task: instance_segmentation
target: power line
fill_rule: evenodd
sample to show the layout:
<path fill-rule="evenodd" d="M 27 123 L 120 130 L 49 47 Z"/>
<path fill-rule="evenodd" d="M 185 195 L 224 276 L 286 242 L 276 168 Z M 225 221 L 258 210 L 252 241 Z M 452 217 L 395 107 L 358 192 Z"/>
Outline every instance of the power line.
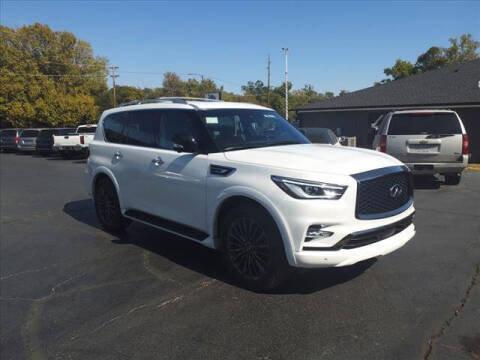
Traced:
<path fill-rule="evenodd" d="M 79 74 L 38 74 L 18 73 L 10 73 L 8 74 L 0 74 L 2 77 L 3 75 L 10 76 L 22 76 L 43 77 L 94 77 L 103 78 L 107 76 L 108 75 L 99 75 Z"/>

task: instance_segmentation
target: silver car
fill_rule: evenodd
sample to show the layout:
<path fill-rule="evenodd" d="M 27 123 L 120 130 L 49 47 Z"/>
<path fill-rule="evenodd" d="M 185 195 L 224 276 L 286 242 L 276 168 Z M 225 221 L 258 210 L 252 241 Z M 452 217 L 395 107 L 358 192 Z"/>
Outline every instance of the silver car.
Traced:
<path fill-rule="evenodd" d="M 38 136 L 41 129 L 25 129 L 21 131 L 20 136 L 18 143 L 18 150 L 24 152 L 32 152 L 36 150 L 36 144 L 37 136 Z"/>
<path fill-rule="evenodd" d="M 462 171 L 468 166 L 468 138 L 463 123 L 456 112 L 449 110 L 409 110 L 407 111 L 393 111 L 381 116 L 372 126 L 377 131 L 373 143 L 373 149 L 390 154 L 406 164 L 414 174 L 439 174 L 444 175 L 446 184 L 457 185 L 460 181 Z"/>

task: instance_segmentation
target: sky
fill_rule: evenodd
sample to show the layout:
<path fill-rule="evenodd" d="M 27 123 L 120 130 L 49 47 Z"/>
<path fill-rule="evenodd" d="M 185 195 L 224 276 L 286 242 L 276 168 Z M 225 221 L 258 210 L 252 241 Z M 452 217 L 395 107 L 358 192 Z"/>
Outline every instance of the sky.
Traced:
<path fill-rule="evenodd" d="M 174 71 L 186 79 L 189 73 L 198 73 L 213 79 L 226 90 L 241 93 L 241 86 L 248 81 L 262 80 L 266 83 L 267 55 L 271 54 L 271 77 L 273 86 L 280 85 L 285 77 L 283 47 L 290 48 L 288 62 L 289 79 L 297 89 L 311 83 L 318 92 L 332 91 L 336 93 L 343 89 L 353 91 L 367 87 L 384 78 L 383 69 L 392 65 L 399 58 L 415 62 L 417 56 L 432 46 L 448 46 L 448 39 L 470 32 L 476 39 L 480 40 L 480 1 L 370 2 L 356 1 L 352 2 L 224 1 L 42 1 L 22 1 L 0 0 L 0 24 L 15 27 L 38 22 L 49 25 L 52 29 L 72 32 L 79 38 L 91 43 L 96 55 L 107 57 L 111 65 L 119 66 L 118 84 L 145 87 L 161 86 L 164 71 Z"/>

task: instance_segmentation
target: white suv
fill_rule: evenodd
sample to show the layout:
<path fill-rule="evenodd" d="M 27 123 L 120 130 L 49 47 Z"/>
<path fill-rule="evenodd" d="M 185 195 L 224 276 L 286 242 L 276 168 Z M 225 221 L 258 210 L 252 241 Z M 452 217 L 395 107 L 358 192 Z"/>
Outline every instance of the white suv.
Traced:
<path fill-rule="evenodd" d="M 188 100 L 184 98 L 163 98 L 104 111 L 94 138 L 90 145 L 90 156 L 87 163 L 88 189 L 94 200 L 98 218 L 105 229 L 114 232 L 123 230 L 132 219 L 182 236 L 209 247 L 221 250 L 227 267 L 234 277 L 248 287 L 255 289 L 269 289 L 278 285 L 287 275 L 289 267 L 340 267 L 389 253 L 401 247 L 415 235 L 413 196 L 410 172 L 403 164 L 391 156 L 370 150 L 310 143 L 303 135 L 273 110 L 253 104 L 212 101 Z"/>

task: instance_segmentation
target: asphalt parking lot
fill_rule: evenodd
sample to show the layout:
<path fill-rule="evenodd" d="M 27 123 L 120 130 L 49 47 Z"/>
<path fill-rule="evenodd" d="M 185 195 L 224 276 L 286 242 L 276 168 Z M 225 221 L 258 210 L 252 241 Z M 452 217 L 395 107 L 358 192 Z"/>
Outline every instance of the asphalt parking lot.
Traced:
<path fill-rule="evenodd" d="M 417 236 L 405 246 L 389 256 L 344 269 L 324 269 L 296 273 L 287 284 L 273 293 L 259 294 L 238 287 L 225 277 L 219 258 L 215 252 L 185 240 L 139 224 L 133 224 L 124 236 L 116 237 L 101 230 L 84 185 L 84 161 L 0 153 L 1 191 L 0 295 L 1 317 L 1 359 L 287 359 L 479 359 L 480 348 L 480 173 L 467 172 L 459 186 L 450 186 L 428 181 L 418 183 L 415 192 Z"/>

